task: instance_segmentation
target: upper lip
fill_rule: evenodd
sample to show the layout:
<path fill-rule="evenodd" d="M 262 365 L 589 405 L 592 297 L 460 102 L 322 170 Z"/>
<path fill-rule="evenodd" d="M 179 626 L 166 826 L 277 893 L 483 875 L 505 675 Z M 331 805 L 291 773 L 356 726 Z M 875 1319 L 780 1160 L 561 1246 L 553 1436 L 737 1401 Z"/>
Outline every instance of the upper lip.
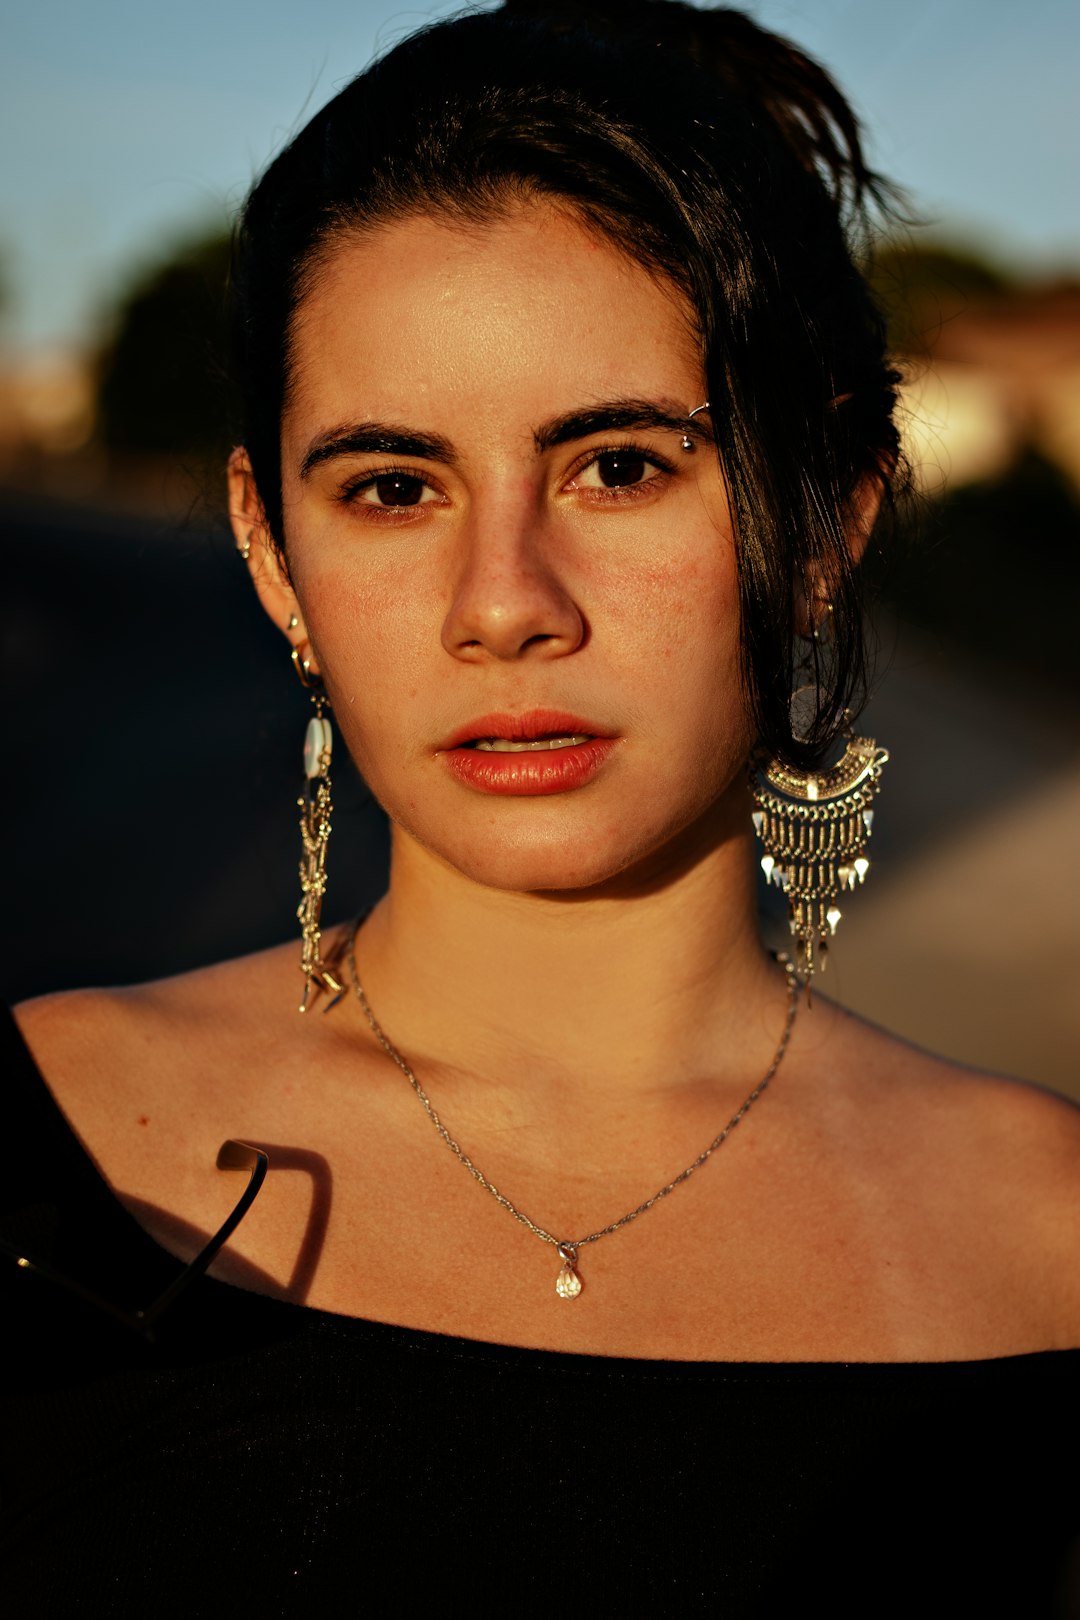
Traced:
<path fill-rule="evenodd" d="M 591 721 L 564 711 L 535 709 L 522 714 L 491 713 L 470 721 L 452 731 L 435 751 L 444 751 L 483 739 L 498 738 L 517 741 L 534 740 L 543 737 L 558 737 L 572 735 L 585 735 L 591 738 L 613 736 L 611 732 Z"/>

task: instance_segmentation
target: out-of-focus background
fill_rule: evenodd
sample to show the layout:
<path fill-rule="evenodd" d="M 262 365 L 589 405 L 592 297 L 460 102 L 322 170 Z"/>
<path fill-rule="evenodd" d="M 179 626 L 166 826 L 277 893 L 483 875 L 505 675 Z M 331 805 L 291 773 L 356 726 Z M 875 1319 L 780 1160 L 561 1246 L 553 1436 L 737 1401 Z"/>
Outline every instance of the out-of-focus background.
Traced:
<path fill-rule="evenodd" d="M 12 944 L 4 990 L 13 999 L 47 988 L 148 978 L 287 937 L 295 904 L 294 808 L 305 705 L 275 634 L 262 620 L 221 523 L 219 462 L 225 395 L 217 364 L 229 222 L 251 179 L 305 118 L 378 50 L 454 5 L 394 11 L 387 0 L 188 1 L 40 0 L 6 16 L 0 105 L 0 513 L 5 529 L 7 691 L 12 770 L 7 841 Z M 824 989 L 910 1038 L 960 1059 L 1025 1075 L 1080 1097 L 1080 1000 L 1072 981 L 1080 934 L 1080 656 L 1080 203 L 1075 85 L 1080 81 L 1080 25 L 1071 0 L 760 0 L 748 10 L 826 62 L 863 112 L 875 163 L 907 188 L 922 224 L 880 242 L 873 267 L 905 374 L 907 442 L 922 494 L 917 535 L 906 519 L 888 567 L 875 567 L 880 649 L 878 687 L 862 726 L 890 748 L 867 885 L 846 906 Z M 338 767 L 330 911 L 342 915 L 380 892 L 387 852 L 383 820 L 361 785 Z"/>

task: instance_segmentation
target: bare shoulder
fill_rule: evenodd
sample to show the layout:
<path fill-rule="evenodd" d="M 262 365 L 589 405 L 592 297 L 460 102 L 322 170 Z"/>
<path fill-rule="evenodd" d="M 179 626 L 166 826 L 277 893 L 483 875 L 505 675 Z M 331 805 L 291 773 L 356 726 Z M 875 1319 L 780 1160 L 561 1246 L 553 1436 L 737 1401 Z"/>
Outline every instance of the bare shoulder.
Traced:
<path fill-rule="evenodd" d="M 997 1177 L 1006 1183 L 1029 1177 L 1036 1164 L 1048 1195 L 1056 1188 L 1067 1197 L 1080 1202 L 1080 1105 L 1027 1080 L 975 1069 L 928 1052 L 830 1004 L 821 1047 L 828 1046 L 842 1096 L 855 1097 L 869 1121 L 888 1126 L 896 1139 L 916 1141 L 931 1163 L 944 1152 L 956 1170 L 994 1167 Z"/>
<path fill-rule="evenodd" d="M 288 1128 L 278 1129 L 290 1078 L 303 1070 L 294 1048 L 297 1040 L 322 1034 L 319 1023 L 296 1017 L 301 982 L 295 946 L 287 946 L 133 988 L 69 991 L 25 1002 L 15 1009 L 16 1019 L 42 1077 L 75 1136 L 110 1189 L 151 1236 L 178 1255 L 190 1257 L 227 1215 L 237 1195 L 233 1178 L 221 1176 L 216 1162 L 221 1143 L 233 1137 L 293 1141 Z"/>
<path fill-rule="evenodd" d="M 26 1001 L 15 1009 L 15 1018 L 48 1086 L 76 1124 L 82 1111 L 121 1106 L 131 1096 L 188 1096 L 203 1076 L 206 1084 L 220 1085 L 222 1075 L 246 1069 L 250 1063 L 287 1042 L 294 1025 L 300 987 L 295 948 L 288 945 L 150 983 L 130 987 L 66 991 Z"/>
<path fill-rule="evenodd" d="M 290 945 L 131 988 L 66 992 L 28 1001 L 15 1009 L 17 1022 L 46 1084 L 70 1126 L 108 1184 L 165 1246 L 185 1247 L 169 1223 L 181 1214 L 196 1237 L 220 1224 L 234 1193 L 214 1168 L 220 1142 L 235 1136 L 291 1141 L 291 1110 L 304 1088 L 296 1079 L 311 1073 L 313 1049 L 335 1044 L 334 1020 L 296 1016 L 302 985 L 295 946 Z"/>
<path fill-rule="evenodd" d="M 988 1296 L 997 1289 L 1009 1295 L 1027 1318 L 1045 1312 L 1047 1342 L 1080 1344 L 1080 1107 L 1068 1099 L 1029 1082 L 966 1067 L 921 1050 L 831 1005 L 817 1037 L 822 1055 L 828 1049 L 836 1074 L 829 1105 L 851 1122 L 849 1131 L 841 1130 L 871 1177 L 893 1188 L 893 1216 L 919 1235 L 935 1256 L 950 1256 L 984 1281 Z"/>

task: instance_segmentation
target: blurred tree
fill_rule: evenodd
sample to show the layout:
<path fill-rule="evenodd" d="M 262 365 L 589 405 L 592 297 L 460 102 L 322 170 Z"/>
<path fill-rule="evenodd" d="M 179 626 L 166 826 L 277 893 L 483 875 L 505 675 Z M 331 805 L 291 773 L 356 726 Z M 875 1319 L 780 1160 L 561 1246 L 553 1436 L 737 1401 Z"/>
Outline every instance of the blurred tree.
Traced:
<path fill-rule="evenodd" d="M 219 452 L 229 435 L 231 400 L 227 369 L 226 294 L 230 245 L 229 234 L 220 230 L 191 239 L 136 278 L 115 309 L 110 337 L 101 353 L 98 366 L 97 408 L 101 437 L 110 449 L 131 452 Z"/>
<path fill-rule="evenodd" d="M 939 329 L 974 303 L 1004 297 L 1017 289 L 1013 278 L 973 249 L 938 242 L 894 239 L 883 242 L 873 254 L 867 267 L 870 282 L 888 318 L 890 348 L 903 355 L 921 355 L 929 352 Z"/>

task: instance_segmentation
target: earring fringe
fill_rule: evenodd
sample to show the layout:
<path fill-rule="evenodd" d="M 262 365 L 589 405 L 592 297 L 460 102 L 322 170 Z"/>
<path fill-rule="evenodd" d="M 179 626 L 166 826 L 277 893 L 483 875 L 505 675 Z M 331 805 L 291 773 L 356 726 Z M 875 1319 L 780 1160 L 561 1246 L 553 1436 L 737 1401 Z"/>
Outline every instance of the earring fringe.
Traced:
<path fill-rule="evenodd" d="M 872 739 L 850 735 L 843 757 L 833 766 L 809 774 L 774 759 L 753 771 L 752 788 L 754 801 L 753 822 L 764 849 L 760 864 L 767 880 L 779 887 L 788 899 L 790 929 L 795 941 L 796 968 L 807 989 L 808 1003 L 813 972 L 826 970 L 829 943 L 843 915 L 837 898 L 864 881 L 871 863 L 864 852 L 873 828 L 873 805 L 889 753 Z"/>

